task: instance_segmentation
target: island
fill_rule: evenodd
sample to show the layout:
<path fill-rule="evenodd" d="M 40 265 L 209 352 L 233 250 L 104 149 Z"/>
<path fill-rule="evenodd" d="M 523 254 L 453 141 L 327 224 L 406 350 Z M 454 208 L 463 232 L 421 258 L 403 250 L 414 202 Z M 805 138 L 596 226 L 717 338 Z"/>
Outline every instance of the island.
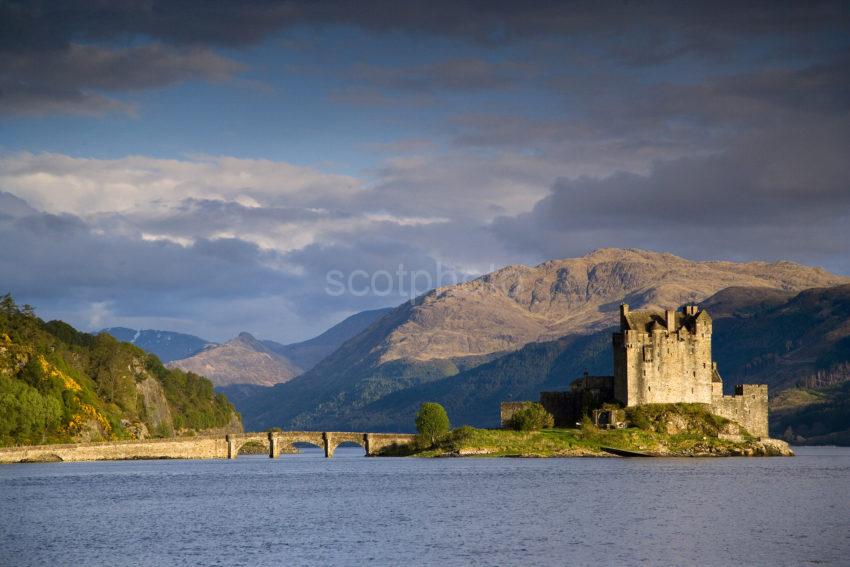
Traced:
<path fill-rule="evenodd" d="M 464 426 L 439 435 L 433 444 L 419 436 L 415 443 L 390 445 L 375 453 L 377 456 L 462 457 L 675 457 L 794 456 L 786 441 L 754 437 L 732 420 L 713 414 L 699 404 L 652 404 L 625 411 L 630 426 L 610 429 L 598 427 L 588 420 L 575 428 L 487 429 Z M 529 402 L 529 410 L 534 411 Z"/>

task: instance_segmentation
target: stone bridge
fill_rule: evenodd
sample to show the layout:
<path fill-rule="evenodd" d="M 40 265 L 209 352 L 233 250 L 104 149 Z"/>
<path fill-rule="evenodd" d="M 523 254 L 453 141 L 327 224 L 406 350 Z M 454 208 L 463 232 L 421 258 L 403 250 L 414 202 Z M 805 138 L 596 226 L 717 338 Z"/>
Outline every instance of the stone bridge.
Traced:
<path fill-rule="evenodd" d="M 408 434 L 337 432 L 282 431 L 278 432 L 229 434 L 225 436 L 205 436 L 142 440 L 12 447 L 0 448 L 0 463 L 153 459 L 235 459 L 244 445 L 249 442 L 258 442 L 267 447 L 270 458 L 277 458 L 283 453 L 296 453 L 295 443 L 307 443 L 323 448 L 326 457 L 330 459 L 339 445 L 348 442 L 362 446 L 367 456 L 376 454 L 380 449 L 394 444 L 401 445 L 411 443 L 415 436 Z"/>
<path fill-rule="evenodd" d="M 305 443 L 314 445 L 323 449 L 327 458 L 332 458 L 336 448 L 343 443 L 352 443 L 363 447 L 367 456 L 375 454 L 383 448 L 394 444 L 401 445 L 411 443 L 415 436 L 408 434 L 367 433 L 351 432 L 322 432 L 300 431 L 284 431 L 280 432 L 229 434 L 226 439 L 228 445 L 226 458 L 235 459 L 241 447 L 249 442 L 261 443 L 267 447 L 271 458 L 276 458 L 283 453 L 292 453 L 297 452 L 294 443 Z"/>

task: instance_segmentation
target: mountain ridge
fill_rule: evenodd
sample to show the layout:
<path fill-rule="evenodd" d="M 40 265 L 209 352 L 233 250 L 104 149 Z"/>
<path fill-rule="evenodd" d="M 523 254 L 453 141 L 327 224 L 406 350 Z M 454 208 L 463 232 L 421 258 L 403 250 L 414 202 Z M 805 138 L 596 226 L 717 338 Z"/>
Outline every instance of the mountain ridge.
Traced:
<path fill-rule="evenodd" d="M 270 386 L 286 382 L 310 369 L 347 340 L 390 311 L 391 307 L 360 312 L 344 319 L 317 336 L 301 342 L 284 345 L 274 341 L 257 339 L 247 332 L 243 332 L 233 339 L 222 344 L 209 346 L 188 358 L 171 361 L 168 365 L 207 376 L 219 388 L 241 385 Z M 238 396 L 242 395 L 232 390 Z"/>
<path fill-rule="evenodd" d="M 302 369 L 296 366 L 286 358 L 278 354 L 247 332 L 242 332 L 236 337 L 224 343 L 210 347 L 189 358 L 169 362 L 167 366 L 202 375 L 209 379 L 216 387 L 238 384 L 250 384 L 270 386 L 290 380 L 301 373 Z"/>
<path fill-rule="evenodd" d="M 533 267 L 515 265 L 506 267 L 471 281 L 436 289 L 420 297 L 410 320 L 395 330 L 379 348 L 381 362 L 399 359 L 431 360 L 516 349 L 530 342 L 550 340 L 575 332 L 600 330 L 615 322 L 618 302 L 624 301 L 638 308 L 658 309 L 703 299 L 729 286 L 768 287 L 791 291 L 850 282 L 850 278 L 830 274 L 821 268 L 813 268 L 786 261 L 770 263 L 766 262 L 690 261 L 670 254 L 634 249 L 606 249 L 598 249 L 580 258 L 550 260 Z M 443 318 L 451 325 L 433 325 Z M 510 327 L 511 333 L 502 332 L 504 327 Z"/>
<path fill-rule="evenodd" d="M 145 351 L 155 355 L 164 363 L 192 356 L 205 349 L 219 344 L 193 335 L 179 332 L 148 329 L 138 330 L 125 327 L 109 327 L 98 331 L 107 333 L 121 341 L 133 344 Z"/>
<path fill-rule="evenodd" d="M 246 400 L 256 424 L 322 428 L 338 414 L 355 413 L 389 394 L 459 373 L 534 343 L 553 341 L 565 336 L 593 334 L 616 325 L 619 302 L 628 302 L 636 309 L 664 309 L 702 300 L 728 287 L 750 287 L 792 292 L 850 282 L 850 278 L 789 262 L 694 262 L 670 254 L 636 250 L 602 249 L 580 258 L 548 261 L 535 267 L 510 266 L 468 282 L 433 290 L 397 307 L 352 338 L 308 372 L 263 394 L 261 400 Z"/>

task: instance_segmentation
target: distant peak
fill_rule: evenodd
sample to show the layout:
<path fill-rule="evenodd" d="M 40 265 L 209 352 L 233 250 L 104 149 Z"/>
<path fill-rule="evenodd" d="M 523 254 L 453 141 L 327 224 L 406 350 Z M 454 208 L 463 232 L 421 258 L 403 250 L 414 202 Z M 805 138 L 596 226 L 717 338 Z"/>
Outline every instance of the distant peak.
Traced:
<path fill-rule="evenodd" d="M 247 332 L 242 331 L 244 332 L 240 332 L 237 338 L 242 339 L 254 341 L 256 340 L 254 336 Z"/>

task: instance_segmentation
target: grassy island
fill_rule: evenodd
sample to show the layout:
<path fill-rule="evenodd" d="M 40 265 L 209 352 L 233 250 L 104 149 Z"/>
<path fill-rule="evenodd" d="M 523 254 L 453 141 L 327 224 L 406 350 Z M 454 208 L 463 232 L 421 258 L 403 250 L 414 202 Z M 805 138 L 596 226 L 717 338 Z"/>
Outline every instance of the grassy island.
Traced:
<path fill-rule="evenodd" d="M 619 451 L 649 456 L 688 457 L 717 456 L 793 456 L 786 442 L 769 439 L 756 439 L 735 423 L 710 413 L 700 404 L 659 404 L 629 408 L 628 415 L 631 426 L 624 429 L 602 430 L 587 422 L 580 428 L 561 429 L 555 428 L 530 431 L 517 431 L 509 429 L 479 429 L 466 426 L 452 430 L 434 443 L 421 440 L 414 445 L 388 447 L 380 454 L 388 456 L 449 457 L 547 457 L 612 456 Z"/>

